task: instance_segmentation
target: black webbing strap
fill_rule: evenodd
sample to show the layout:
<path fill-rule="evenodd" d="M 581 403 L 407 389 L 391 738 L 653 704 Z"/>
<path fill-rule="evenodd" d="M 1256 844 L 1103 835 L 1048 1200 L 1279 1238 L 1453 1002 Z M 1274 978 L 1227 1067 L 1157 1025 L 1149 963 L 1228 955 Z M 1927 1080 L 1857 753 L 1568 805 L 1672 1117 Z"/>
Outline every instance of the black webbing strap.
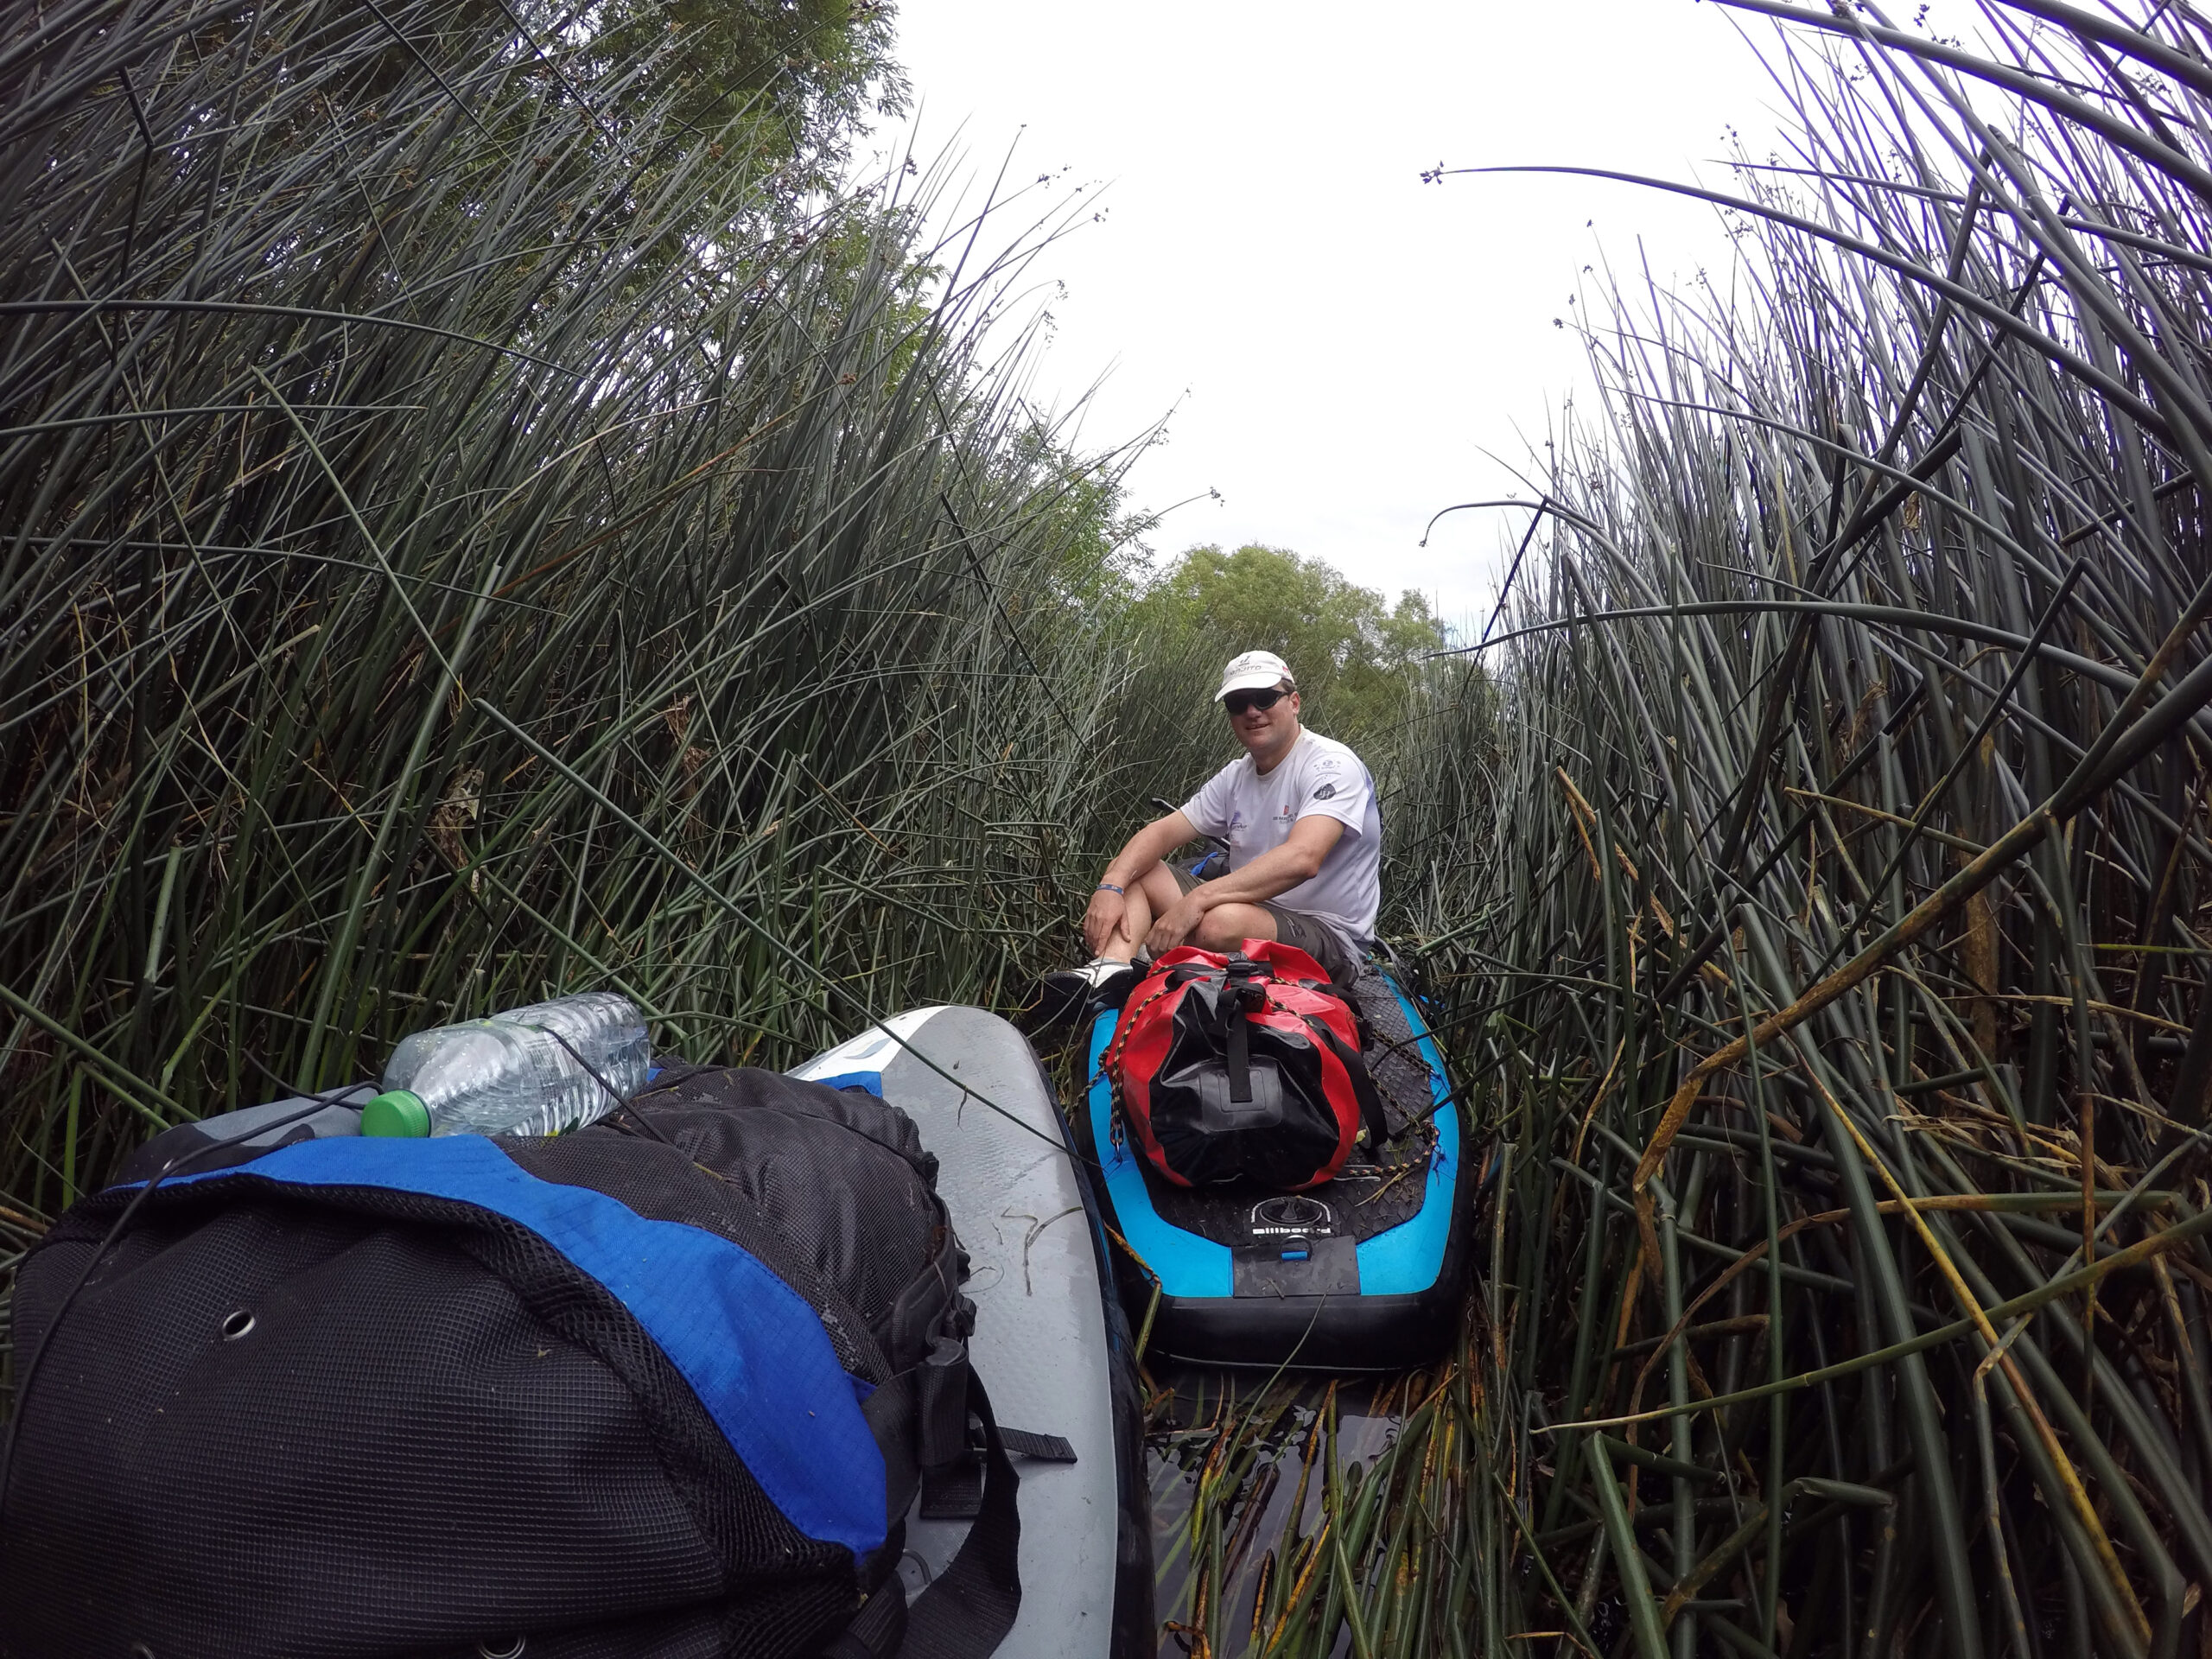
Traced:
<path fill-rule="evenodd" d="M 1001 1427 L 999 1433 L 1007 1452 L 1014 1456 L 1064 1464 L 1074 1464 L 1079 1460 L 1071 1445 L 1065 1437 L 1010 1427 Z"/>
<path fill-rule="evenodd" d="M 1222 994 L 1217 1005 L 1224 1010 L 1227 1027 L 1224 1044 L 1225 1060 L 1230 1083 L 1230 1098 L 1232 1103 L 1243 1103 L 1252 1100 L 1249 1063 L 1249 1035 L 1248 1020 L 1232 992 Z"/>
<path fill-rule="evenodd" d="M 1389 1137 L 1382 1103 L 1359 1052 L 1347 1046 L 1318 1015 L 1303 1014 L 1302 1019 L 1344 1068 L 1351 1081 L 1368 1133 L 1370 1150 L 1379 1150 Z"/>
<path fill-rule="evenodd" d="M 1351 988 L 1329 982 L 1300 982 L 1314 990 L 1334 997 L 1344 1004 L 1353 1020 L 1363 1049 L 1371 1042 L 1373 1035 L 1370 1022 L 1361 1001 Z"/>
<path fill-rule="evenodd" d="M 967 1520 L 979 1514 L 982 1500 L 982 1467 L 973 1457 L 963 1457 L 925 1471 L 920 1491 L 919 1514 L 922 1520 Z"/>
<path fill-rule="evenodd" d="M 899 1655 L 908 1629 L 910 1617 L 902 1582 L 894 1570 L 863 1605 L 850 1624 L 820 1650 L 820 1659 L 893 1659 Z"/>
<path fill-rule="evenodd" d="M 926 1520 L 962 1519 L 978 1514 L 982 1499 L 982 1471 L 971 1454 L 968 1429 L 972 1371 L 964 1342 L 942 1334 L 933 1338 L 931 1350 L 919 1369 L 918 1452 L 922 1469 L 920 1514 Z"/>
<path fill-rule="evenodd" d="M 917 1456 L 925 1471 L 965 1458 L 969 1446 L 967 1429 L 969 1361 L 964 1341 L 942 1333 L 932 1337 L 931 1347 L 918 1370 L 915 1389 L 917 1420 Z"/>
<path fill-rule="evenodd" d="M 1019 1569 L 1020 1520 L 1017 1497 L 1020 1482 L 982 1384 L 970 1369 L 966 1402 L 982 1425 L 985 1446 L 985 1471 L 981 1504 L 966 1539 L 954 1558 L 909 1609 L 906 1637 L 898 1650 L 898 1659 L 982 1659 L 995 1650 L 1010 1630 L 1020 1610 L 1021 1593 Z"/>
<path fill-rule="evenodd" d="M 983 1494 L 983 1445 L 980 1441 L 963 1456 L 925 1471 L 921 1487 L 919 1516 L 925 1520 L 970 1519 L 980 1512 Z M 1001 1426 L 997 1432 L 1009 1455 L 1061 1464 L 1077 1463 L 1077 1454 L 1065 1437 Z"/>

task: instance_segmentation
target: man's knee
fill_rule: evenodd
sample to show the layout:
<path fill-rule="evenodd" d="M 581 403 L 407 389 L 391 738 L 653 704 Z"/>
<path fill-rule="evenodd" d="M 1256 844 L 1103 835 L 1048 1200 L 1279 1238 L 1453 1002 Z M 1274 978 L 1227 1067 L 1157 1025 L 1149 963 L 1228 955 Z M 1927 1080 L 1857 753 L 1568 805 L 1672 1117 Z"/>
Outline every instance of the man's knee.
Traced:
<path fill-rule="evenodd" d="M 1202 948 L 1219 951 L 1235 951 L 1248 938 L 1273 939 L 1275 936 L 1274 922 L 1266 911 L 1255 906 L 1233 904 L 1217 906 L 1202 918 L 1195 940 Z"/>
<path fill-rule="evenodd" d="M 1176 902 L 1181 895 L 1181 888 L 1172 868 L 1163 861 L 1156 861 L 1151 867 L 1138 875 L 1133 885 L 1142 890 L 1156 912 L 1164 910 Z"/>

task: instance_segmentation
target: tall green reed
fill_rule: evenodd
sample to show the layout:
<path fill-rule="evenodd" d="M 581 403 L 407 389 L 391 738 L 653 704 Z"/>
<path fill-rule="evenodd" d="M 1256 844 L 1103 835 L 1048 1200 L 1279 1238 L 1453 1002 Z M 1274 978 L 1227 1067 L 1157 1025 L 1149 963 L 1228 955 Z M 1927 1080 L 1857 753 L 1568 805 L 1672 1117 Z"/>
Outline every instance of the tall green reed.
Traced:
<path fill-rule="evenodd" d="M 1511 602 L 1484 653 L 1503 700 L 1495 778 L 1463 807 L 1441 791 L 1419 808 L 1467 850 L 1414 902 L 1482 1111 L 1510 1144 L 1489 1294 L 1499 1309 L 1488 1384 L 1514 1421 L 1511 1522 L 1523 1535 L 1506 1623 L 1637 1654 L 2173 1654 L 2200 1644 L 2212 1571 L 2208 1114 L 2212 1063 L 2207 798 L 2212 327 L 2207 244 L 2212 92 L 2204 22 L 2191 8 L 2093 13 L 2044 0 L 1988 7 L 1979 53 L 1881 16 L 1735 0 L 1788 26 L 1772 62 L 1796 114 L 1793 155 L 1741 164 L 1729 208 L 1746 251 L 1732 285 L 1612 301 L 1589 335 L 1603 407 L 1562 433 Z"/>
<path fill-rule="evenodd" d="M 1077 463 L 1018 394 L 1029 347 L 1006 317 L 1023 263 L 1058 231 L 1050 217 L 932 249 L 917 240 L 929 177 L 837 196 L 793 188 L 742 108 L 709 127 L 677 33 L 620 51 L 506 7 L 85 3 L 11 14 L 0 46 L 0 1192 L 34 1219 L 66 1204 L 152 1128 L 270 1093 L 372 1075 L 401 1032 L 585 983 L 627 990 L 685 1054 L 783 1062 L 905 1001 L 1016 1001 L 1063 921 L 1058 872 L 1109 801 L 1103 720 L 1130 664 L 1085 644 L 1073 599 L 1092 578 L 1119 461 Z"/>
<path fill-rule="evenodd" d="M 1510 1421 L 1498 1414 L 1484 1384 L 1479 1317 L 1440 1366 L 1374 1382 L 1187 1374 L 1151 1400 L 1155 1551 L 1165 1654 L 1187 1653 L 1198 1659 L 1311 1659 L 1343 1652 L 1365 1656 L 1494 1653 L 1520 1629 L 1498 1623 L 1510 1602 L 1510 1514 L 1497 1502 L 1503 1472 L 1513 1464 Z"/>

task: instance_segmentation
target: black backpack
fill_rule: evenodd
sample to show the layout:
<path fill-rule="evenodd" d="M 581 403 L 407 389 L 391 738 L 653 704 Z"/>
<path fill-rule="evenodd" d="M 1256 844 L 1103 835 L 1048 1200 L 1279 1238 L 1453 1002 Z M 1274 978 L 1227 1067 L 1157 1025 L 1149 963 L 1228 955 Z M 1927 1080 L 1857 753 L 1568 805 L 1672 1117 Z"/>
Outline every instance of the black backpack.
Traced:
<path fill-rule="evenodd" d="M 964 1351 L 974 1309 L 958 1290 L 966 1266 L 912 1122 L 878 1099 L 751 1069 L 688 1069 L 594 1128 L 553 1138 L 308 1139 L 282 1147 L 222 1146 L 197 1125 L 143 1147 L 119 1184 L 75 1205 L 22 1265 L 15 1344 L 24 1386 L 0 1479 L 0 1649 L 11 1659 L 106 1653 L 120 1659 L 399 1655 L 475 1659 L 706 1659 L 706 1656 L 976 1656 L 995 1648 L 1019 1610 L 1014 1473 Z M 926 1476 L 938 1512 L 975 1515 L 966 1547 L 909 1611 L 897 1572 L 906 1512 Z M 1016 1437 L 1032 1455 L 1056 1455 L 1050 1437 Z M 194 1136 L 188 1167 L 162 1142 Z"/>

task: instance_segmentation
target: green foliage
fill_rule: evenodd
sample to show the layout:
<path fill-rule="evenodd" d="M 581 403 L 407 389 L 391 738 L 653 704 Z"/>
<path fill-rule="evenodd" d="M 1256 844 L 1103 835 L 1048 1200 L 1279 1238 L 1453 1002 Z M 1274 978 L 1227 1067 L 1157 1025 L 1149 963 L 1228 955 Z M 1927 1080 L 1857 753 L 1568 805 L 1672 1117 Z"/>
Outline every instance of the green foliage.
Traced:
<path fill-rule="evenodd" d="M 1495 795 L 1507 716 L 1497 683 L 1480 662 L 1459 656 L 1426 659 L 1413 673 L 1400 719 L 1361 752 L 1376 781 L 1385 827 L 1382 869 L 1383 906 L 1379 925 L 1385 936 L 1435 938 L 1440 926 L 1478 929 L 1488 872 L 1486 826 L 1497 809 Z"/>
<path fill-rule="evenodd" d="M 1219 682 L 1204 683 L 1204 676 L 1241 651 L 1268 648 L 1284 657 L 1299 681 L 1307 723 L 1354 746 L 1380 736 L 1403 718 L 1412 693 L 1414 664 L 1445 644 L 1445 632 L 1419 593 L 1402 592 L 1395 607 L 1387 607 L 1380 592 L 1358 586 L 1323 560 L 1257 543 L 1227 553 L 1213 544 L 1192 548 L 1132 603 L 1127 618 L 1131 626 L 1171 661 L 1189 658 L 1201 682 L 1190 690 L 1208 698 Z"/>
<path fill-rule="evenodd" d="M 426 0 L 304 0 L 243 25 L 224 0 L 175 0 L 119 22 L 97 10 L 0 24 L 0 294 L 15 307 L 0 388 L 0 1278 L 24 1216 L 58 1211 L 153 1128 L 269 1096 L 374 1073 L 402 1032 L 582 984 L 628 990 L 671 1051 L 784 1064 L 917 1000 L 1014 1004 L 1062 946 L 1060 896 L 1103 834 L 1104 720 L 1128 671 L 1071 604 L 1112 556 L 1118 474 L 1071 454 L 978 354 L 1020 248 L 921 302 L 912 205 L 868 194 L 798 210 L 690 122 L 655 40 L 620 58 L 606 33 L 518 50 L 505 13 Z M 237 112 L 220 137 L 195 137 L 209 111 Z"/>
<path fill-rule="evenodd" d="M 885 0 L 611 0 L 578 13 L 540 0 L 521 15 L 544 39 L 574 35 L 581 43 L 574 72 L 592 83 L 614 76 L 665 99 L 664 119 L 677 133 L 709 142 L 709 156 L 719 161 L 733 148 L 759 158 L 774 194 L 788 205 L 837 188 L 855 137 L 867 131 L 869 117 L 897 115 L 907 106 L 907 82 L 893 58 L 895 9 Z"/>
<path fill-rule="evenodd" d="M 2190 1586 L 2212 1582 L 2212 1408 L 2207 1396 L 2212 996 L 2208 518 L 2212 478 L 2207 195 L 2196 141 L 2212 123 L 2201 16 L 2036 6 L 2060 22 L 1995 63 L 1880 23 L 1874 7 L 1786 9 L 1799 25 L 1845 36 L 1836 57 L 1795 48 L 1777 79 L 1800 102 L 1789 168 L 1739 173 L 1746 264 L 1734 283 L 1613 307 L 1588 338 L 1605 419 L 1559 445 L 1493 668 L 1501 710 L 1486 791 L 1410 766 L 1402 814 L 1438 853 L 1402 898 L 1471 1097 L 1503 1152 L 1488 1211 L 1484 1395 L 1527 1434 L 1497 1490 L 1527 1548 L 1491 1579 L 1508 1630 L 1575 1630 L 1560 1654 L 2169 1656 L 2202 1638 Z"/>
<path fill-rule="evenodd" d="M 1128 448 L 1101 457 L 1071 454 L 1051 428 L 1040 423 L 1011 434 L 991 463 L 1002 483 L 1022 482 L 1027 504 L 1023 528 L 1064 550 L 1048 594 L 1032 595 L 1027 602 L 1039 606 L 1039 625 L 1079 631 L 1088 648 L 1096 649 L 1103 626 L 1126 607 L 1135 591 L 1135 575 L 1143 556 L 1142 537 L 1154 520 L 1128 508 L 1123 475 L 1139 451 Z"/>

